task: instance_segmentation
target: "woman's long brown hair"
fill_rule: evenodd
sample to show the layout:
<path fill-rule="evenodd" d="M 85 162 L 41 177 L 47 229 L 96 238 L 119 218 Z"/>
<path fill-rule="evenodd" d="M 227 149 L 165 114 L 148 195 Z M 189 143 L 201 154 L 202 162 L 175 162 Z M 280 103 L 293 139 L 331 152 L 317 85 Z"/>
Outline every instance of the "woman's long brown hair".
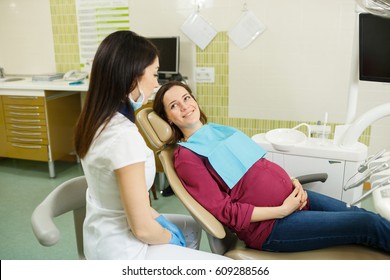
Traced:
<path fill-rule="evenodd" d="M 112 33 L 103 40 L 98 49 L 95 55 L 92 66 L 89 87 L 83 108 L 76 125 L 75 132 L 74 144 L 77 155 L 81 158 L 85 157 L 99 128 L 107 123 L 122 106 L 127 106 L 128 116 L 134 123 L 134 111 L 130 105 L 128 96 L 135 88 L 137 84 L 137 79 L 142 76 L 146 67 L 152 64 L 159 55 L 156 47 L 149 41 L 145 38 L 131 31 L 118 31 Z"/>

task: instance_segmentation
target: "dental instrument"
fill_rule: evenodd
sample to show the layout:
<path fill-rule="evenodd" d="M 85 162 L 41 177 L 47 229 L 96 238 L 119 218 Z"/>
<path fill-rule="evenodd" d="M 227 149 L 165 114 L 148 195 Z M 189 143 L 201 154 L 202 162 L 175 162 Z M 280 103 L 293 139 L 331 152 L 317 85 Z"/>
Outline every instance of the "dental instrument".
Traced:
<path fill-rule="evenodd" d="M 371 156 L 367 157 L 367 159 L 359 166 L 358 171 L 360 173 L 362 173 L 367 170 L 369 164 L 374 161 L 382 157 L 386 153 L 386 149 L 382 149 L 382 150 L 375 154 Z M 390 152 L 387 153 L 390 155 Z"/>
<path fill-rule="evenodd" d="M 350 204 L 347 204 L 347 207 L 349 207 L 353 205 L 355 205 L 360 202 L 376 190 L 381 187 L 386 186 L 390 184 L 390 177 L 388 177 L 379 184 L 373 187 L 368 191 L 364 194 L 358 199 Z"/>
<path fill-rule="evenodd" d="M 372 175 L 383 170 L 387 169 L 387 165 L 390 165 L 390 152 L 387 151 L 387 149 L 383 149 L 373 155 L 369 156 L 362 162 L 358 168 L 358 172 L 353 175 L 347 182 L 343 187 L 344 191 L 359 186 L 369 179 Z M 362 174 L 359 180 L 349 185 L 348 184 L 351 180 L 353 178 L 359 174 L 357 173 L 362 173 Z"/>
<path fill-rule="evenodd" d="M 386 152 L 386 149 L 384 149 L 379 152 L 373 155 L 368 157 L 361 165 L 358 169 L 363 172 L 363 177 L 356 182 L 344 188 L 346 190 L 356 187 L 362 184 L 363 182 L 368 181 L 371 183 L 371 189 L 362 195 L 351 203 L 346 203 L 347 208 L 353 206 L 351 205 L 356 205 L 365 199 L 370 195 L 372 195 L 374 208 L 379 214 L 388 220 L 390 220 L 390 152 Z"/>
<path fill-rule="evenodd" d="M 390 163 L 389 161 L 381 164 L 373 167 L 373 168 L 368 170 L 359 180 L 349 185 L 345 185 L 343 188 L 345 191 L 359 186 L 369 179 L 372 175 L 378 172 L 388 169 L 390 167 Z"/>

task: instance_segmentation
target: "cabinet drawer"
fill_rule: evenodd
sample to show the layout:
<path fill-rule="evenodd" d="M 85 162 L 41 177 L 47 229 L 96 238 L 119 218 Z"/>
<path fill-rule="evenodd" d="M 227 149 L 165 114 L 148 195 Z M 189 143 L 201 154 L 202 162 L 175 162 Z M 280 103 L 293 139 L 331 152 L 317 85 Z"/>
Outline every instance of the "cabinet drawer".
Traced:
<path fill-rule="evenodd" d="M 46 131 L 42 131 L 36 130 L 37 131 L 22 130 L 10 129 L 12 130 L 7 130 L 7 133 L 6 133 L 8 137 L 20 137 L 37 138 L 47 138 L 47 133 Z"/>
<path fill-rule="evenodd" d="M 26 125 L 41 126 L 46 125 L 46 120 L 43 116 L 43 118 L 36 118 L 32 117 L 26 118 L 28 117 L 23 118 L 6 116 L 6 120 L 7 128 L 9 124 Z"/>
<path fill-rule="evenodd" d="M 32 144 L 47 145 L 48 143 L 48 142 L 47 138 L 39 137 L 32 137 L 14 136 L 8 136 L 7 139 L 8 142 L 13 143 L 25 143 Z"/>
<path fill-rule="evenodd" d="M 5 105 L 10 104 L 15 105 L 19 104 L 20 105 L 39 105 L 44 106 L 44 97 L 30 96 L 8 96 L 4 95 L 3 98 L 3 102 Z"/>
<path fill-rule="evenodd" d="M 13 135 L 11 131 L 19 131 L 38 132 L 42 132 L 47 133 L 47 129 L 45 125 L 36 124 L 22 123 L 8 123 L 6 127 L 7 127 L 7 134 L 11 133 L 11 135 Z"/>
<path fill-rule="evenodd" d="M 23 116 L 30 116 L 43 115 L 45 114 L 45 110 L 44 106 L 32 105 L 4 105 L 5 114 L 8 115 L 12 116 L 16 115 Z"/>
<path fill-rule="evenodd" d="M 13 143 L 7 142 L 6 147 L 7 145 L 7 157 L 14 158 L 43 161 L 48 161 L 48 150 L 47 145 L 29 144 L 17 143 Z"/>

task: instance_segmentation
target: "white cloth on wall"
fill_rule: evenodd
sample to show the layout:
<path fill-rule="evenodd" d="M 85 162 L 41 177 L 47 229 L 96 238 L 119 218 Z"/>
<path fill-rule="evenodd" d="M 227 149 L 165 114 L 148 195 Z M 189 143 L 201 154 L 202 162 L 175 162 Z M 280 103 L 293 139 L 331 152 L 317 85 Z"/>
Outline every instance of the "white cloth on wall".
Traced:
<path fill-rule="evenodd" d="M 240 48 L 243 49 L 250 45 L 258 36 L 266 30 L 266 26 L 255 16 L 253 12 L 247 10 L 241 17 L 237 23 L 229 30 L 228 35 L 231 40 Z"/>
<path fill-rule="evenodd" d="M 185 21 L 181 27 L 182 32 L 189 37 L 189 39 L 193 41 L 198 47 L 204 50 L 217 34 L 217 31 L 198 13 L 194 13 Z"/>

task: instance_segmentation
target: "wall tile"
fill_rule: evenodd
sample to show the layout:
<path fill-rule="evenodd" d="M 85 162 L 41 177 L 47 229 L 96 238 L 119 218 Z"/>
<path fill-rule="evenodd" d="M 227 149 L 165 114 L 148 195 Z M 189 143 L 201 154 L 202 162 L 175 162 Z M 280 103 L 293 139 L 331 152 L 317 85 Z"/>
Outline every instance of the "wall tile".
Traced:
<path fill-rule="evenodd" d="M 53 35 L 55 52 L 56 66 L 56 72 L 66 72 L 73 69 L 80 69 L 77 25 L 76 16 L 76 7 L 75 0 L 50 0 L 51 13 L 53 29 Z"/>

